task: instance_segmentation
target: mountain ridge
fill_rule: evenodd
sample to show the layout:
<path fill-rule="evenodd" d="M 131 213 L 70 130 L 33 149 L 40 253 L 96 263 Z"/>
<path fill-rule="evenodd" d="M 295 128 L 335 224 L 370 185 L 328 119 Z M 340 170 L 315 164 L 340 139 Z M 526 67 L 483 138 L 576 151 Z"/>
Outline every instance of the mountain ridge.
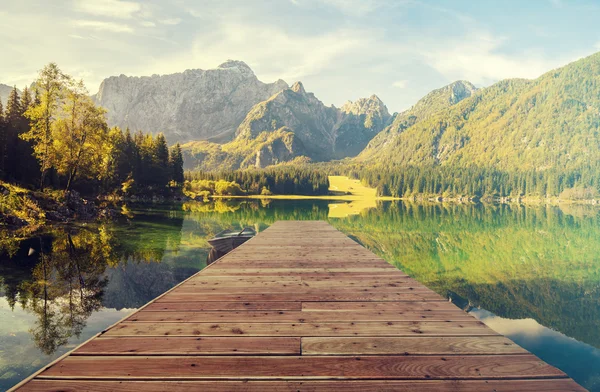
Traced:
<path fill-rule="evenodd" d="M 255 105 L 249 112 L 236 131 L 234 141 L 220 146 L 204 142 L 191 143 L 183 146 L 189 160 L 193 161 L 192 167 L 198 167 L 204 170 L 233 169 L 248 167 L 263 167 L 290 161 L 304 156 L 314 161 L 325 161 L 352 156 L 359 152 L 377 132 L 381 130 L 391 117 L 385 106 L 376 95 L 360 100 L 360 105 L 348 111 L 325 105 L 311 93 L 306 91 L 301 82 L 295 82 L 292 86 L 277 93 L 268 99 Z"/>
<path fill-rule="evenodd" d="M 123 75 L 106 78 L 101 84 L 98 93 L 93 96 L 94 101 L 108 110 L 107 117 L 109 125 L 124 128 L 141 129 L 154 133 L 162 132 L 171 143 L 202 139 L 229 140 L 251 107 L 289 86 L 282 79 L 272 83 L 261 83 L 247 64 L 241 61 L 229 60 L 215 68 L 206 70 L 195 69 L 173 74 L 136 77 L 130 77 Z"/>
<path fill-rule="evenodd" d="M 455 104 L 442 109 L 422 121 L 418 121 L 391 136 L 387 143 L 372 153 L 362 153 L 357 160 L 378 165 L 440 165 L 492 167 L 501 170 L 543 170 L 551 168 L 578 168 L 600 161 L 600 52 L 546 73 L 536 79 L 506 79 L 480 90 Z"/>

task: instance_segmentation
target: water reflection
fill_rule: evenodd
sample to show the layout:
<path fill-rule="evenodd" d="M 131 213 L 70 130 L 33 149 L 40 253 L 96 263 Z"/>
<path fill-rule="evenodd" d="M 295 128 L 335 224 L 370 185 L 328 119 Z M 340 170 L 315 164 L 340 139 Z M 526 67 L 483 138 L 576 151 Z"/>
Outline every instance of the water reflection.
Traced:
<path fill-rule="evenodd" d="M 21 309 L 29 311 L 36 315 L 36 320 L 30 330 L 36 346 L 46 355 L 52 354 L 72 336 L 79 336 L 86 325 L 87 318 L 102 305 L 102 296 L 108 281 L 103 274 L 108 264 L 103 253 L 107 245 L 103 242 L 103 238 L 86 231 L 81 231 L 76 234 L 67 231 L 56 235 L 41 236 L 22 243 L 17 254 L 26 254 L 27 262 L 33 266 L 28 277 L 21 275 L 25 272 L 15 256 L 9 262 L 2 264 L 1 276 L 17 277 L 21 274 L 20 279 L 3 279 L 5 295 L 8 304 L 12 310 L 18 301 Z"/>
<path fill-rule="evenodd" d="M 226 254 L 228 252 L 222 252 L 215 248 L 211 248 L 207 257 L 207 261 L 206 262 L 207 266 L 213 263 L 220 258 Z"/>
<path fill-rule="evenodd" d="M 210 251 L 209 239 L 226 228 L 240 229 L 251 225 L 258 233 L 277 220 L 294 219 L 328 220 L 337 228 L 461 307 L 476 314 L 484 308 L 495 316 L 485 320 L 535 354 L 566 372 L 590 390 L 599 390 L 600 367 L 594 357 L 598 355 L 600 342 L 600 210 L 591 206 L 533 207 L 502 205 L 484 205 L 377 203 L 375 208 L 351 209 L 355 214 L 334 219 L 329 201 L 219 200 L 212 203 L 188 203 L 170 206 L 131 207 L 125 210 L 122 219 L 102 225 L 50 230 L 34 238 L 12 240 L 5 235 L 0 242 L 0 343 L 4 350 L 0 362 L 0 390 L 7 388 L 76 344 L 111 324 L 220 257 Z M 543 328 L 543 334 L 517 333 L 514 328 L 524 330 L 528 327 Z M 586 361 L 563 361 L 561 357 L 584 356 Z M 553 351 L 550 338 L 563 342 Z M 524 322 L 511 324 L 512 320 L 529 320 Z M 516 327 L 503 330 L 509 324 Z"/>
<path fill-rule="evenodd" d="M 597 371 L 600 367 L 600 349 L 576 340 L 542 325 L 533 319 L 509 319 L 498 316 L 484 309 L 473 308 L 470 313 L 501 334 L 508 337 L 519 345 L 526 347 L 544 361 L 551 362 L 555 366 L 564 370 L 572 377 L 592 391 L 600 389 L 600 375 Z"/>

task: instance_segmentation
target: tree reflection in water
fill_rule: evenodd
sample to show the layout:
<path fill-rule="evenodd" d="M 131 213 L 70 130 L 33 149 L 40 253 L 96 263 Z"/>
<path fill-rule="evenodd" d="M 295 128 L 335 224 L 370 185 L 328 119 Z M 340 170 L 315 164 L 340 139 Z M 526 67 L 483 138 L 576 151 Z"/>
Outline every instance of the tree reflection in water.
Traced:
<path fill-rule="evenodd" d="M 73 336 L 79 337 L 90 315 L 101 307 L 103 291 L 108 283 L 104 273 L 111 261 L 105 257 L 103 249 L 106 245 L 98 234 L 87 230 L 80 230 L 76 232 L 68 232 L 55 231 L 50 235 L 37 237 L 37 246 L 30 241 L 26 241 L 25 247 L 29 247 L 28 254 L 32 252 L 36 260 L 29 279 L 23 279 L 15 287 L 5 283 L 7 300 L 12 309 L 18 301 L 23 309 L 33 312 L 37 319 L 30 331 L 37 347 L 47 355 L 54 353 L 59 347 L 67 343 L 69 338 Z"/>

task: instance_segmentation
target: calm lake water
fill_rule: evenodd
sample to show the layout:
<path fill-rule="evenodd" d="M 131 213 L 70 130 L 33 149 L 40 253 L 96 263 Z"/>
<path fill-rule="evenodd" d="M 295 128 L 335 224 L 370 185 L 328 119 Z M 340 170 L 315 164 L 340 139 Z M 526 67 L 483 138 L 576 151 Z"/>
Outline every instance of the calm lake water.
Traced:
<path fill-rule="evenodd" d="M 106 224 L 49 229 L 42 235 L 22 241 L 0 240 L 0 390 L 6 390 L 38 369 L 204 267 L 210 247 L 206 240 L 225 228 L 249 226 L 262 230 L 278 219 L 326 219 L 337 228 L 456 304 L 549 363 L 561 369 L 590 391 L 600 391 L 600 208 L 588 206 L 536 207 L 497 205 L 425 205 L 385 202 L 361 211 L 351 205 L 332 204 L 325 201 L 257 201 L 200 203 L 127 209 L 120 220 Z M 359 214 L 342 217 L 349 210 Z"/>

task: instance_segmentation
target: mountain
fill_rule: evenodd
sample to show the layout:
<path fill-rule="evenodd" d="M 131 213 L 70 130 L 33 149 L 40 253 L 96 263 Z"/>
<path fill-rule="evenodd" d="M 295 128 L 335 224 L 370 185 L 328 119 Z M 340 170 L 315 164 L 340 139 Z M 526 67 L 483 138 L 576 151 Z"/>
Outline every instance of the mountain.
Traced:
<path fill-rule="evenodd" d="M 269 98 L 274 94 L 288 87 L 282 79 L 268 85 L 259 81 L 253 72 L 244 62 L 229 60 L 215 69 L 203 70 L 197 69 L 169 75 L 145 77 L 128 77 L 124 75 L 111 77 L 104 80 L 94 98 L 97 103 L 108 110 L 107 119 L 110 126 L 116 126 L 155 133 L 163 132 L 170 143 L 198 140 L 207 140 L 224 141 L 231 140 L 235 131 L 254 105 Z"/>
<path fill-rule="evenodd" d="M 379 154 L 382 148 L 384 148 L 394 141 L 403 131 L 419 122 L 427 119 L 439 112 L 452 106 L 473 95 L 477 89 L 474 85 L 467 81 L 456 81 L 456 82 L 431 92 L 421 99 L 411 108 L 397 115 L 389 126 L 373 138 L 366 148 L 362 151 L 357 160 L 361 161 L 368 160 Z"/>
<path fill-rule="evenodd" d="M 233 169 L 248 167 L 263 167 L 293 160 L 300 157 L 305 157 L 315 161 L 323 161 L 354 156 L 364 148 L 371 139 L 388 124 L 391 117 L 383 102 L 376 95 L 353 102 L 348 102 L 340 109 L 333 106 L 326 106 L 311 93 L 306 92 L 302 83 L 296 81 L 294 85 L 277 93 L 268 99 L 255 105 L 249 112 L 236 131 L 234 140 L 223 145 L 206 142 L 190 143 L 184 146 L 187 167 L 198 167 L 204 170 Z"/>
<path fill-rule="evenodd" d="M 405 127 L 397 126 L 398 118 L 394 121 L 394 125 L 375 138 L 363 153 L 359 156 L 359 160 L 375 165 L 445 165 L 459 167 L 475 166 L 490 167 L 501 170 L 542 170 L 553 168 L 569 170 L 600 163 L 600 53 L 547 73 L 534 80 L 505 80 L 478 91 L 454 104 L 450 104 L 433 114 L 428 114 L 421 120 L 408 121 Z"/>
<path fill-rule="evenodd" d="M 8 100 L 8 97 L 10 93 L 13 89 L 13 87 L 6 85 L 0 83 L 0 101 L 5 109 L 6 104 Z"/>

